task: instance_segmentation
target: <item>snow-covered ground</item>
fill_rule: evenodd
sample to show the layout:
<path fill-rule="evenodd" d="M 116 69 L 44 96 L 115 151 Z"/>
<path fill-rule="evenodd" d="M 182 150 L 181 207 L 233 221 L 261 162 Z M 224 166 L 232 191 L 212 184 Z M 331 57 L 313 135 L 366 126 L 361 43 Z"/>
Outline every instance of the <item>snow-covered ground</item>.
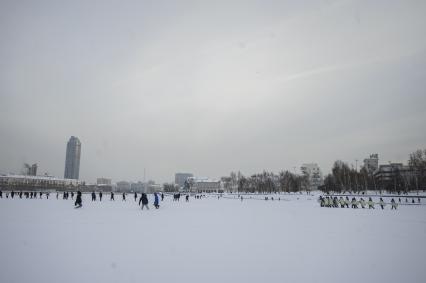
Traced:
<path fill-rule="evenodd" d="M 141 211 L 130 194 L 126 202 L 121 201 L 121 196 L 117 194 L 115 202 L 109 201 L 106 194 L 102 202 L 91 202 L 89 194 L 84 196 L 83 209 L 73 209 L 73 200 L 57 200 L 52 193 L 50 199 L 0 199 L 0 283 L 21 282 L 42 283 L 57 282 L 257 282 L 426 282 L 426 205 L 401 205 L 397 211 L 391 211 L 389 206 L 384 210 L 321 208 L 316 200 L 316 196 L 281 196 L 281 201 L 244 200 L 210 197 L 199 200 L 172 202 L 170 197 L 166 197 L 159 210 L 154 210 L 151 203 L 149 211 Z"/>

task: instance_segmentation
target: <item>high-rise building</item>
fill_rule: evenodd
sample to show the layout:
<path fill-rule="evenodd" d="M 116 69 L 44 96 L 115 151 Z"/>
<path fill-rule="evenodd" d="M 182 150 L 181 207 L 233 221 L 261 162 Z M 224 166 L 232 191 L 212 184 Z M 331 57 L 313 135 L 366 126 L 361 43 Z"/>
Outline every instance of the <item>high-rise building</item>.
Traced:
<path fill-rule="evenodd" d="M 175 184 L 182 188 L 184 186 L 185 182 L 188 178 L 193 177 L 193 174 L 191 173 L 176 173 L 175 176 Z"/>
<path fill-rule="evenodd" d="M 67 179 L 79 179 L 80 156 L 81 154 L 81 143 L 79 139 L 77 137 L 71 136 L 67 144 L 66 153 L 65 169 L 64 178 Z"/>

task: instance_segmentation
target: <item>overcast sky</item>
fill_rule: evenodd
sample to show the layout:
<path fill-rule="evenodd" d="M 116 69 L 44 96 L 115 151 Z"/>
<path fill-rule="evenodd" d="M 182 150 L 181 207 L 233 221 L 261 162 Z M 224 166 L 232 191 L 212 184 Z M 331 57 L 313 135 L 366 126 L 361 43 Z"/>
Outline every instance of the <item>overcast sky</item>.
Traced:
<path fill-rule="evenodd" d="M 309 162 L 317 162 L 325 173 L 329 172 L 334 160 L 339 159 L 355 164 L 355 159 L 361 160 L 371 153 L 379 153 L 380 162 L 406 161 L 409 153 L 419 148 L 426 148 L 426 1 L 263 1 L 40 1 L 0 0 L 0 173 L 19 172 L 24 162 L 39 164 L 39 173 L 47 172 L 63 178 L 66 143 L 71 135 L 78 136 L 82 143 L 80 178 L 89 182 L 103 176 L 115 180 L 141 181 L 146 167 L 147 178 L 160 182 L 173 181 L 175 172 L 191 172 L 198 176 L 219 177 L 239 170 L 245 174 L 269 170 L 276 172 Z"/>

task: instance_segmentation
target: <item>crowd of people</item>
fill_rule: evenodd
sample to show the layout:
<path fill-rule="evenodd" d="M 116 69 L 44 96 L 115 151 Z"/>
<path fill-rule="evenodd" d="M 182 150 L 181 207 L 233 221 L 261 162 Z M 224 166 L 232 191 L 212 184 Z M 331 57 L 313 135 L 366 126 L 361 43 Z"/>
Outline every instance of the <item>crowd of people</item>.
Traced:
<path fill-rule="evenodd" d="M 368 197 L 368 200 L 361 197 L 357 199 L 356 197 L 349 198 L 349 196 L 326 196 L 319 196 L 319 202 L 321 207 L 346 208 L 350 207 L 354 209 L 362 208 L 375 209 L 376 204 L 383 210 L 387 205 L 391 205 L 391 210 L 397 210 L 398 205 L 402 203 L 401 197 L 398 198 L 398 202 L 392 197 L 390 203 L 386 203 L 381 196 L 378 202 L 373 201 L 372 197 Z M 40 199 L 44 196 L 49 199 L 50 192 L 26 192 L 18 191 L 20 192 L 10 191 L 4 192 L 0 191 L 0 198 L 12 198 Z M 65 192 L 65 191 L 61 193 L 63 199 L 67 201 L 70 197 L 73 201 L 76 194 L 76 196 L 74 204 L 75 208 L 79 208 L 83 206 L 82 193 L 81 191 L 73 192 Z M 149 204 L 147 193 L 141 193 L 139 199 L 138 205 L 143 209 L 149 209 L 148 203 Z M 164 193 L 160 194 L 156 192 L 153 194 L 154 198 L 153 205 L 156 209 L 160 209 L 160 199 L 164 201 Z M 97 193 L 93 191 L 91 194 L 91 201 L 102 201 L 103 195 L 102 190 Z M 406 204 L 416 204 L 414 197 L 410 200 L 406 196 L 405 201 Z M 179 193 L 173 195 L 173 201 L 179 201 L 181 194 Z M 115 201 L 115 196 L 114 192 L 110 192 L 110 201 Z M 124 191 L 121 195 L 122 197 L 122 201 L 126 201 L 127 194 Z M 205 195 L 195 195 L 194 199 L 200 199 L 206 196 Z M 134 191 L 134 201 L 138 201 L 138 193 Z M 60 192 L 56 192 L 56 199 L 60 199 Z M 189 195 L 185 195 L 185 201 L 189 202 Z M 420 196 L 417 199 L 417 204 L 421 203 Z M 239 198 L 243 201 L 243 195 Z M 265 197 L 265 200 L 269 200 L 269 197 Z M 270 199 L 275 200 L 272 196 Z"/>
<path fill-rule="evenodd" d="M 47 199 L 49 199 L 50 192 L 24 192 L 20 191 L 18 192 L 12 191 L 8 191 L 4 193 L 0 189 L 0 198 L 13 198 L 40 199 L 42 199 L 44 195 Z M 62 199 L 67 201 L 70 197 L 73 201 L 75 196 L 74 208 L 80 208 L 83 206 L 82 193 L 81 191 L 73 192 L 68 192 L 64 191 L 62 194 Z M 142 210 L 144 208 L 149 209 L 148 204 L 148 197 L 146 193 L 140 193 L 139 204 Z M 162 192 L 161 195 L 155 192 L 153 204 L 156 209 L 160 209 L 160 196 L 162 202 L 164 199 L 164 195 Z M 102 201 L 103 196 L 103 192 L 99 191 L 97 195 L 94 191 L 91 194 L 91 201 Z M 115 201 L 115 196 L 114 192 L 110 192 L 110 201 Z M 124 191 L 122 194 L 122 201 L 126 201 L 126 195 L 127 195 Z M 137 201 L 138 195 L 135 191 L 134 196 L 135 203 Z M 56 191 L 56 199 L 60 199 L 60 193 Z"/>
<path fill-rule="evenodd" d="M 375 209 L 375 204 L 379 205 L 383 210 L 387 204 L 381 196 L 376 204 L 372 199 L 370 196 L 367 201 L 362 197 L 358 199 L 353 196 L 351 200 L 347 195 L 344 199 L 341 195 L 339 199 L 337 196 L 319 196 L 319 202 L 321 207 L 348 208 L 350 207 L 354 209 L 362 208 Z M 393 197 L 389 204 L 391 205 L 391 210 L 397 210 L 398 204 L 402 203 L 401 198 L 398 199 L 397 203 Z M 415 204 L 414 197 L 410 203 Z M 409 203 L 408 198 L 406 198 L 406 203 Z M 418 204 L 422 201 L 418 198 Z"/>

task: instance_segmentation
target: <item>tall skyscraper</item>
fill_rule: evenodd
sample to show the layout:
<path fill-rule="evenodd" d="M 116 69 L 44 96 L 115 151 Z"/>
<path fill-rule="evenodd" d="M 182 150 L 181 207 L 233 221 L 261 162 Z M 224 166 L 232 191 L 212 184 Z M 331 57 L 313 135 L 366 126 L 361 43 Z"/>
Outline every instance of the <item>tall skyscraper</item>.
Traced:
<path fill-rule="evenodd" d="M 71 136 L 67 144 L 66 154 L 65 169 L 64 178 L 67 179 L 79 179 L 79 169 L 80 163 L 81 147 L 81 143 L 80 141 L 77 137 Z"/>

